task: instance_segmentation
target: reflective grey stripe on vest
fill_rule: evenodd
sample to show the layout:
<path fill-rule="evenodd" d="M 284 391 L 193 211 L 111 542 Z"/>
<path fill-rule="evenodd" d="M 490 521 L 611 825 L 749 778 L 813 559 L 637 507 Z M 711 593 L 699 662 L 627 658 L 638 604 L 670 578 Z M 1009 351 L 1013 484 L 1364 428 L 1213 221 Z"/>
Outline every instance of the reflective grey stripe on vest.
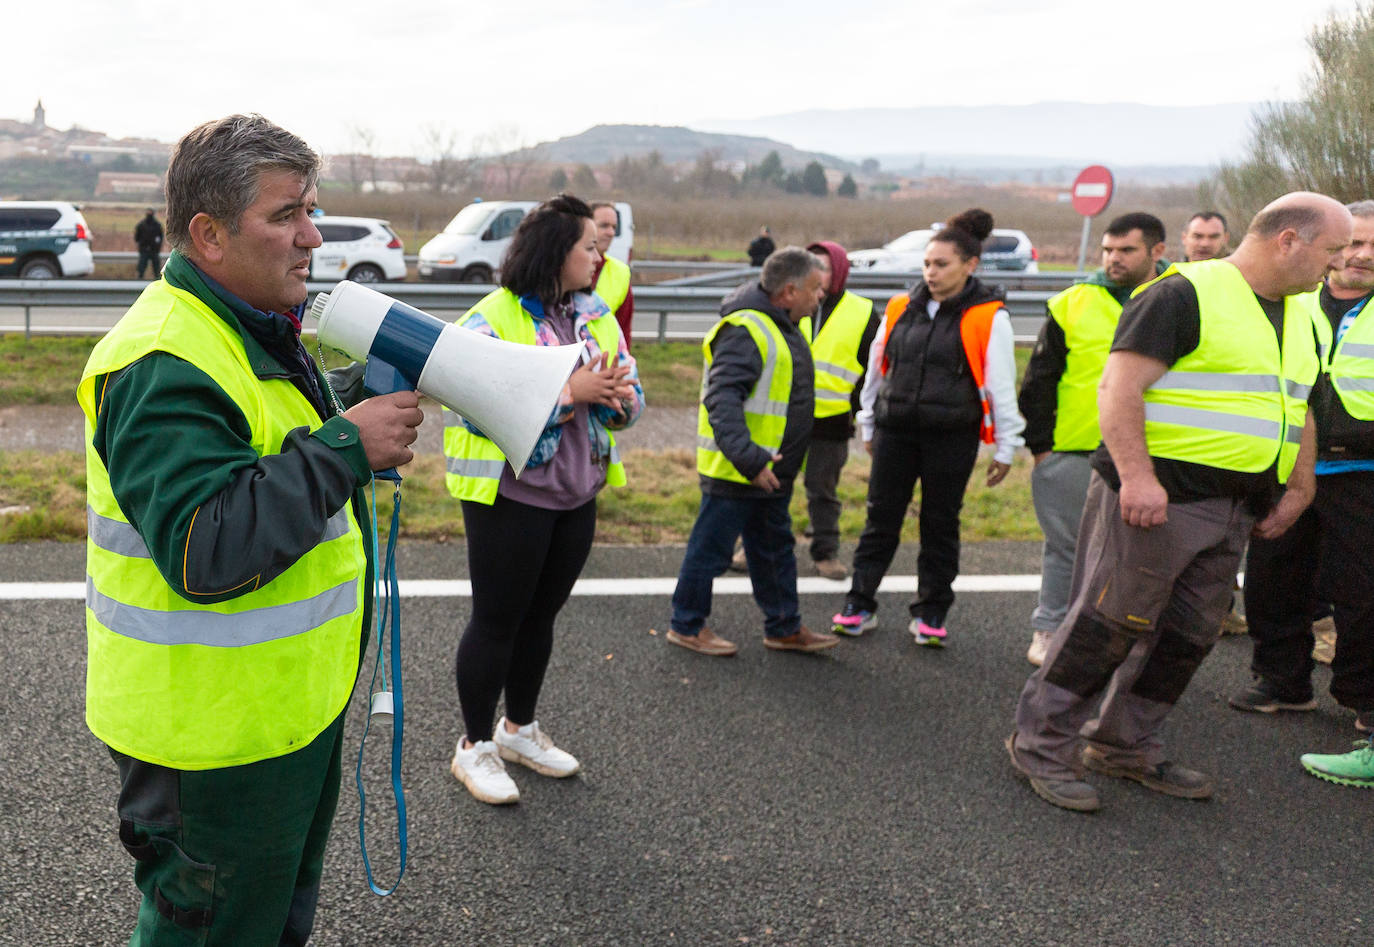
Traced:
<path fill-rule="evenodd" d="M 847 382 L 852 385 L 857 383 L 861 376 L 861 373 L 852 371 L 842 366 L 833 363 L 817 361 L 814 364 L 817 373 L 824 372 L 835 376 Z"/>
<path fill-rule="evenodd" d="M 740 314 L 759 329 L 767 343 L 763 356 L 764 366 L 754 389 L 755 394 L 743 402 L 743 411 L 757 414 L 786 417 L 788 403 L 770 400 L 769 395 L 772 390 L 777 358 L 776 345 L 769 327 L 763 316 L 750 312 Z"/>
<path fill-rule="evenodd" d="M 1278 376 L 1266 374 L 1231 374 L 1225 373 L 1168 371 L 1149 387 L 1155 390 L 1173 390 L 1180 389 L 1239 392 L 1276 392 L 1280 390 Z"/>
<path fill-rule="evenodd" d="M 1232 433 L 1269 439 L 1278 439 L 1281 427 L 1279 422 L 1253 418 L 1209 410 L 1145 402 L 1145 417 L 1147 421 L 1173 424 L 1201 429 Z"/>
<path fill-rule="evenodd" d="M 311 631 L 331 620 L 351 614 L 357 607 L 356 581 L 349 580 L 306 600 L 244 611 L 231 614 L 191 610 L 161 611 L 142 608 L 117 601 L 96 590 L 93 582 L 88 576 L 86 602 L 100 624 L 121 636 L 160 645 L 198 644 L 215 647 L 243 647 L 294 636 Z"/>
<path fill-rule="evenodd" d="M 618 446 L 613 442 L 611 442 L 609 450 L 609 463 L 613 465 L 620 463 L 620 456 Z"/>
<path fill-rule="evenodd" d="M 447 460 L 446 469 L 448 473 L 461 477 L 492 479 L 499 479 L 502 473 L 502 469 L 505 460 L 450 457 Z"/>
<path fill-rule="evenodd" d="M 1285 437 L 1286 442 L 1300 445 L 1302 436 L 1303 428 L 1295 425 L 1289 425 Z"/>
<path fill-rule="evenodd" d="M 1306 401 L 1312 389 L 1312 385 L 1306 385 L 1290 379 L 1285 379 L 1285 391 L 1288 396 L 1296 400 Z"/>
<path fill-rule="evenodd" d="M 1343 356 L 1349 356 L 1361 359 L 1374 359 L 1374 344 L 1364 343 L 1347 343 L 1341 346 L 1340 353 Z"/>
<path fill-rule="evenodd" d="M 142 537 L 131 524 L 102 516 L 87 505 L 87 528 L 88 536 L 97 548 L 128 558 L 152 558 Z"/>
<path fill-rule="evenodd" d="M 349 507 L 347 503 L 340 510 L 330 517 L 326 524 L 325 530 L 319 542 L 327 542 L 347 535 L 350 529 L 350 524 L 348 516 Z"/>
<path fill-rule="evenodd" d="M 101 516 L 88 505 L 87 510 L 87 524 L 88 536 L 98 548 L 128 558 L 151 558 L 143 538 L 131 524 Z M 347 535 L 351 528 L 346 505 L 328 519 L 320 542 L 327 542 Z"/>
<path fill-rule="evenodd" d="M 708 436 L 698 435 L 697 440 L 697 447 L 710 452 L 719 452 L 717 445 L 713 438 Z"/>
<path fill-rule="evenodd" d="M 1374 391 L 1374 378 L 1349 378 L 1339 377 L 1333 379 L 1335 386 L 1339 391 L 1345 392 Z"/>

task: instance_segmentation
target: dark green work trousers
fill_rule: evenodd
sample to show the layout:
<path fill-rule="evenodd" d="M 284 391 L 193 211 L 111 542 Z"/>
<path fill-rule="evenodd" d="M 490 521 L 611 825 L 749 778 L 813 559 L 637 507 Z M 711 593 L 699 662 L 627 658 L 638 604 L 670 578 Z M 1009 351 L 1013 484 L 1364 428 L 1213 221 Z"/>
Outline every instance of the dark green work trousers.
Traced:
<path fill-rule="evenodd" d="M 118 805 L 121 842 L 136 860 L 135 880 L 143 896 L 131 945 L 235 945 L 241 947 L 306 944 L 313 926 L 325 849 L 340 790 L 343 713 L 312 742 L 295 753 L 246 765 L 209 770 L 182 771 L 140 761 L 111 750 L 122 779 Z"/>

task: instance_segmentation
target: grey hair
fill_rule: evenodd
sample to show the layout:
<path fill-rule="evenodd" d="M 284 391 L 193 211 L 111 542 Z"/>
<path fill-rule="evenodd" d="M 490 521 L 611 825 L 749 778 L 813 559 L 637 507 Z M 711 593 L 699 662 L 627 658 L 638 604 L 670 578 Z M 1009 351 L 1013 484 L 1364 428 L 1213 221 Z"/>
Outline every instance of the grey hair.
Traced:
<path fill-rule="evenodd" d="M 1346 209 L 1355 217 L 1364 218 L 1374 218 L 1374 200 L 1367 199 L 1358 201 L 1346 205 Z"/>
<path fill-rule="evenodd" d="M 306 191 L 317 183 L 322 159 L 305 141 L 257 114 L 237 114 L 202 124 L 185 135 L 173 149 L 166 177 L 166 231 L 170 245 L 184 252 L 190 247 L 189 221 L 202 212 L 225 224 L 231 234 L 237 234 L 243 214 L 258 198 L 260 173 L 277 169 L 298 174 L 305 180 Z"/>
<path fill-rule="evenodd" d="M 763 263 L 760 279 L 760 283 L 765 292 L 771 295 L 781 291 L 788 283 L 801 284 L 813 270 L 820 268 L 813 254 L 800 246 L 790 245 L 773 251 Z"/>
<path fill-rule="evenodd" d="M 1309 203 L 1288 203 L 1280 206 L 1266 209 L 1257 214 L 1250 224 L 1248 233 L 1261 238 L 1267 238 L 1275 236 L 1285 230 L 1292 229 L 1304 243 L 1311 243 L 1318 238 L 1326 224 L 1327 214 L 1323 208 Z"/>

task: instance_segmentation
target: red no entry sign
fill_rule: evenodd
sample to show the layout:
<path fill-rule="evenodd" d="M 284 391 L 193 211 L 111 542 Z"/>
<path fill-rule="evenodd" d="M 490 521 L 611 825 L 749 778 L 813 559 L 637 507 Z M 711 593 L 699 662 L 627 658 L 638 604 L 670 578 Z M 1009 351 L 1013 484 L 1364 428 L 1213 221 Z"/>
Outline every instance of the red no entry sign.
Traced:
<path fill-rule="evenodd" d="M 1072 189 L 1072 206 L 1079 214 L 1088 217 L 1096 216 L 1106 209 L 1111 199 L 1114 183 L 1112 174 L 1105 166 L 1093 165 L 1082 170 L 1075 179 Z"/>

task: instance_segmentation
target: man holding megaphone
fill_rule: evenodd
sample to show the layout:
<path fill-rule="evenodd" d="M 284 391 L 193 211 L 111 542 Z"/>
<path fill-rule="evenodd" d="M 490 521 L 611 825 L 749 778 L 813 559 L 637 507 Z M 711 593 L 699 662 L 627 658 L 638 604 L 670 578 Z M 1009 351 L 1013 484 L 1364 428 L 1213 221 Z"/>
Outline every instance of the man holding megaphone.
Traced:
<path fill-rule="evenodd" d="M 120 772 L 119 839 L 136 860 L 135 879 L 143 895 L 133 943 L 148 944 L 193 936 L 206 943 L 305 943 L 312 929 L 324 851 L 339 792 L 343 714 L 354 683 L 371 608 L 372 546 L 363 529 L 370 519 L 363 491 L 375 471 L 407 463 L 422 415 L 415 392 L 390 393 L 339 412 L 298 336 L 312 249 L 322 241 L 312 221 L 320 159 L 302 140 L 259 116 L 235 115 L 197 127 L 175 146 L 166 178 L 171 255 L 163 272 L 92 352 L 77 393 L 87 421 L 88 537 L 88 726 L 110 749 Z"/>

